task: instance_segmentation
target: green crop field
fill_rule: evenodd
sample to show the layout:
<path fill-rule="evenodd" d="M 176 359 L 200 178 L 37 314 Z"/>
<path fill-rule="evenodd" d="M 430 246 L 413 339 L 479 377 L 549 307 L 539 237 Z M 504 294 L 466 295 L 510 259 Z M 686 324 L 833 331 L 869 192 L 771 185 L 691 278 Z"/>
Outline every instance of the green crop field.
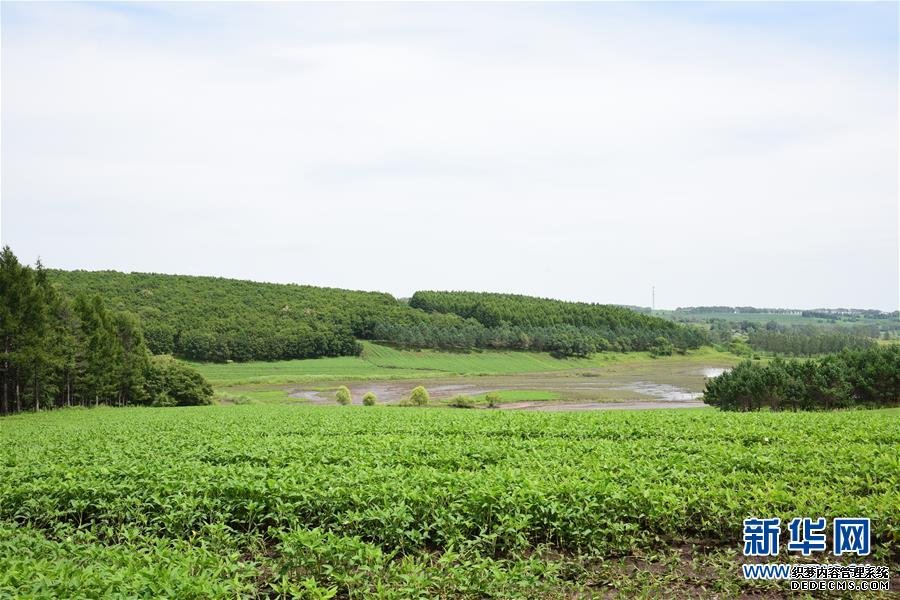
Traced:
<path fill-rule="evenodd" d="M 481 410 L 256 405 L 252 406 L 67 410 L 5 417 L 0 428 L 0 597 L 163 597 L 176 598 L 329 597 L 430 598 L 436 597 L 559 598 L 584 597 L 790 595 L 776 583 L 747 583 L 738 575 L 744 517 L 863 516 L 872 518 L 873 563 L 897 566 L 900 547 L 900 413 L 896 410 L 825 413 L 725 413 L 703 410 L 547 414 Z"/>

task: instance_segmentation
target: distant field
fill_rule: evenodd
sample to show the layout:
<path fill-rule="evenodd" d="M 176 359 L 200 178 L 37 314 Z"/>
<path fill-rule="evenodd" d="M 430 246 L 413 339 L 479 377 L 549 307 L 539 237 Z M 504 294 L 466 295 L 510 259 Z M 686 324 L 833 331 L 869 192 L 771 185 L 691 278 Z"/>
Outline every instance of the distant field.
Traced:
<path fill-rule="evenodd" d="M 374 379 L 414 379 L 452 375 L 502 375 L 526 373 L 558 372 L 567 370 L 594 369 L 616 364 L 648 361 L 655 365 L 672 361 L 696 361 L 699 365 L 714 359 L 734 361 L 733 355 L 706 348 L 689 352 L 688 356 L 677 356 L 652 359 L 645 353 L 606 353 L 587 358 L 556 359 L 545 353 L 485 350 L 468 353 L 456 353 L 431 350 L 400 350 L 368 342 L 363 342 L 364 351 L 360 357 L 343 357 L 267 362 L 225 363 L 192 363 L 216 387 L 253 384 L 283 384 Z"/>
<path fill-rule="evenodd" d="M 259 406 L 66 410 L 6 417 L 0 434 L 0 598 L 26 598 L 440 598 L 796 598 L 782 582 L 751 582 L 741 577 L 742 520 L 751 515 L 788 520 L 796 516 L 871 517 L 872 554 L 864 559 L 818 554 L 814 560 L 897 566 L 900 510 L 900 431 L 897 410 L 824 413 L 722 413 L 711 410 L 570 413 L 558 414 L 440 408 Z M 795 562 L 799 555 L 787 553 L 784 529 L 780 555 L 769 562 Z"/>
<path fill-rule="evenodd" d="M 763 324 L 773 321 L 781 325 L 835 325 L 851 327 L 857 325 L 873 325 L 883 329 L 895 329 L 900 327 L 896 320 L 864 318 L 841 318 L 833 320 L 803 316 L 795 314 L 769 313 L 749 313 L 715 312 L 691 313 L 666 310 L 656 310 L 651 314 L 677 321 L 701 322 L 711 319 L 718 319 L 735 322 L 744 321 Z"/>

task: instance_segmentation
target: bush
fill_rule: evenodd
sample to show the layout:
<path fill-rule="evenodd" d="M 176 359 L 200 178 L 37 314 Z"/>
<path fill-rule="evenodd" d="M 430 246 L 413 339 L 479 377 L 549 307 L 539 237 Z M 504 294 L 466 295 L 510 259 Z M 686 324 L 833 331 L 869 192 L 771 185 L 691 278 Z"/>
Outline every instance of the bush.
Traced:
<path fill-rule="evenodd" d="M 490 392 L 485 395 L 485 399 L 487 403 L 488 408 L 497 408 L 500 404 L 502 400 L 501 395 L 497 392 Z"/>
<path fill-rule="evenodd" d="M 412 404 L 416 406 L 423 406 L 428 404 L 430 400 L 430 396 L 427 390 L 422 386 L 418 386 L 413 389 L 410 395 L 409 399 Z"/>
<path fill-rule="evenodd" d="M 888 346 L 861 350 L 849 350 L 811 360 L 785 360 L 778 358 L 765 365 L 758 362 L 744 361 L 731 370 L 717 377 L 707 380 L 703 401 L 722 410 L 751 411 L 764 408 L 772 410 L 830 410 L 835 409 L 889 407 L 900 405 L 900 346 Z"/>
<path fill-rule="evenodd" d="M 154 406 L 173 406 L 208 405 L 212 403 L 213 391 L 211 386 L 201 374 L 185 363 L 167 355 L 151 356 L 146 375 L 146 389 L 150 403 Z"/>
<path fill-rule="evenodd" d="M 342 405 L 347 405 L 351 403 L 352 397 L 349 389 L 345 386 L 340 386 L 337 390 L 335 394 L 335 398 L 338 403 Z"/>
<path fill-rule="evenodd" d="M 363 405 L 368 406 L 374 406 L 377 402 L 377 397 L 375 393 L 369 391 L 364 394 L 362 398 Z"/>
<path fill-rule="evenodd" d="M 650 349 L 650 353 L 652 357 L 665 356 L 671 356 L 674 351 L 674 346 L 669 340 L 663 337 L 658 337 Z"/>
<path fill-rule="evenodd" d="M 475 404 L 474 400 L 470 397 L 463 395 L 458 395 L 451 399 L 449 404 L 451 407 L 460 408 L 475 408 Z"/>
<path fill-rule="evenodd" d="M 753 353 L 753 350 L 746 342 L 739 339 L 736 339 L 729 343 L 727 349 L 732 353 L 739 356 L 746 357 L 751 357 Z"/>

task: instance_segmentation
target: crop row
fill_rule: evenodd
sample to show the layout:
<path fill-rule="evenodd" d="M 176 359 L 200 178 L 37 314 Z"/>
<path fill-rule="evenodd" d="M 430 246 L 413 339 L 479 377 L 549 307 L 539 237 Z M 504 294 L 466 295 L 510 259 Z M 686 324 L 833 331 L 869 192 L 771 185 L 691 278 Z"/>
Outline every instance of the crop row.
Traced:
<path fill-rule="evenodd" d="M 674 411 L 541 414 L 511 412 L 268 406 L 238 406 L 171 409 L 98 410 L 15 417 L 3 421 L 0 439 L 0 521 L 57 540 L 60 528 L 89 533 L 109 548 L 128 543 L 131 535 L 203 547 L 209 531 L 219 530 L 256 540 L 289 563 L 284 541 L 313 532 L 365 545 L 365 552 L 381 552 L 384 564 L 405 557 L 462 554 L 491 560 L 519 561 L 542 548 L 566 555 L 611 556 L 693 540 L 726 547 L 739 547 L 742 521 L 747 516 L 870 516 L 877 559 L 896 561 L 900 539 L 897 523 L 900 510 L 900 429 L 895 411 L 866 411 L 825 414 L 725 414 L 703 411 Z M 306 566 L 314 579 L 323 573 Z"/>

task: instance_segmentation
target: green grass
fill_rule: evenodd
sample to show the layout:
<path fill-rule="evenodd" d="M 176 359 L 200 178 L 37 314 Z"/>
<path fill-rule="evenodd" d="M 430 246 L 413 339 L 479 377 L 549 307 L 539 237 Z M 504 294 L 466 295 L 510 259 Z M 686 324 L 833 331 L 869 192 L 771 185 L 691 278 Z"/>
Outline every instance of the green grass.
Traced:
<path fill-rule="evenodd" d="M 362 359 L 373 365 L 388 369 L 407 369 L 444 372 L 473 375 L 482 374 L 508 374 L 556 371 L 570 369 L 596 367 L 603 358 L 581 358 L 557 359 L 546 353 L 510 351 L 494 351 L 488 350 L 465 353 L 456 353 L 425 349 L 421 350 L 400 350 L 385 346 L 364 342 Z"/>
<path fill-rule="evenodd" d="M 315 359 L 280 361 L 256 361 L 241 363 L 192 363 L 214 386 L 223 386 L 256 383 L 295 383 L 324 380 L 361 379 L 375 378 L 384 379 L 420 376 L 421 372 L 400 370 L 389 371 L 374 365 L 359 357 L 336 357 Z"/>
<path fill-rule="evenodd" d="M 783 584 L 745 582 L 739 575 L 742 523 L 745 517 L 858 516 L 871 517 L 873 554 L 862 561 L 896 566 L 900 550 L 896 526 L 900 517 L 900 429 L 896 410 L 823 413 L 722 413 L 710 410 L 548 413 L 476 410 L 261 405 L 73 410 L 11 416 L 0 421 L 0 597 L 355 598 L 408 598 L 739 597 L 792 597 Z M 769 562 L 794 561 L 782 542 L 782 554 Z M 823 554 L 820 561 L 860 561 Z"/>
<path fill-rule="evenodd" d="M 504 403 L 530 401 L 549 401 L 558 400 L 562 397 L 559 392 L 544 390 L 500 390 L 495 393 L 500 395 L 500 401 Z M 477 401 L 484 402 L 486 394 L 481 394 L 472 397 Z"/>
<path fill-rule="evenodd" d="M 734 361 L 733 355 L 704 347 L 687 355 L 651 359 L 647 353 L 605 353 L 586 358 L 557 359 L 546 353 L 503 351 L 475 351 L 468 353 L 457 353 L 432 350 L 401 350 L 364 341 L 362 356 L 267 362 L 227 363 L 191 363 L 216 387 L 255 384 L 283 384 L 372 379 L 414 379 L 452 375 L 502 375 L 596 369 L 615 364 L 630 364 L 651 361 L 662 364 L 672 361 L 696 361 L 699 365 L 711 361 Z"/>
<path fill-rule="evenodd" d="M 266 404 L 289 403 L 297 403 L 304 401 L 298 398 L 293 398 L 289 396 L 289 390 L 282 388 L 277 388 L 273 389 L 265 387 L 251 386 L 233 392 L 226 389 L 218 394 L 218 399 L 221 403 L 240 404 Z"/>

